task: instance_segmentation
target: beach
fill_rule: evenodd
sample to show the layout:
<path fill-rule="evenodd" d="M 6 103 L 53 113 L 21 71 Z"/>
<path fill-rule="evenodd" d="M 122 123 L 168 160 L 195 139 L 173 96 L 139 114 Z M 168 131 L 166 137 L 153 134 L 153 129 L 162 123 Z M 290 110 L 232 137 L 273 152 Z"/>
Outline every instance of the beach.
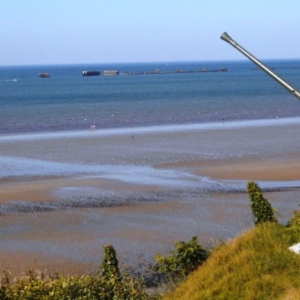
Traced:
<path fill-rule="evenodd" d="M 246 187 L 247 181 L 257 181 L 262 188 L 265 196 L 277 210 L 282 223 L 287 222 L 299 205 L 300 167 L 300 120 L 296 119 L 252 121 L 170 126 L 160 126 L 107 130 L 96 130 L 10 135 L 0 135 L 0 192 L 0 236 L 1 240 L 0 265 L 2 270 L 8 268 L 15 276 L 32 266 L 48 272 L 80 273 L 98 271 L 103 255 L 103 246 L 108 243 L 115 247 L 120 262 L 142 273 L 149 263 L 153 264 L 155 255 L 161 253 L 165 255 L 174 248 L 174 243 L 179 240 L 187 241 L 193 236 L 197 236 L 200 243 L 209 248 L 234 237 L 253 227 L 252 219 Z"/>

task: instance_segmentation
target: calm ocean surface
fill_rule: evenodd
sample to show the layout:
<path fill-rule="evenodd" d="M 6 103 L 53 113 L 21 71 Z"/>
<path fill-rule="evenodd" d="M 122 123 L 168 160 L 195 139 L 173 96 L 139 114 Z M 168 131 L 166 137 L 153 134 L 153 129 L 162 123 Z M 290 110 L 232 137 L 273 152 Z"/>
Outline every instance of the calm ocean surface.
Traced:
<path fill-rule="evenodd" d="M 225 120 L 245 120 L 296 117 L 300 116 L 300 108 L 299 101 L 252 63 L 248 61 L 230 62 L 221 62 L 161 63 L 78 65 L 0 67 L 0 134 L 39 132 L 89 129 L 94 125 L 96 129 L 107 128 L 138 127 L 158 125 L 187 124 L 214 122 Z M 300 89 L 300 60 L 279 60 L 264 62 L 270 67 L 274 69 L 276 73 L 285 79 L 296 88 Z M 152 72 L 156 70 L 163 72 L 174 72 L 179 69 L 187 71 L 196 71 L 204 68 L 208 71 L 219 70 L 224 67 L 228 68 L 228 72 L 208 72 L 153 74 L 109 76 L 103 76 L 103 70 L 118 70 L 121 74 L 127 72 Z M 83 70 L 101 70 L 101 76 L 84 77 L 81 75 Z M 51 78 L 39 78 L 39 72 L 50 72 Z"/>

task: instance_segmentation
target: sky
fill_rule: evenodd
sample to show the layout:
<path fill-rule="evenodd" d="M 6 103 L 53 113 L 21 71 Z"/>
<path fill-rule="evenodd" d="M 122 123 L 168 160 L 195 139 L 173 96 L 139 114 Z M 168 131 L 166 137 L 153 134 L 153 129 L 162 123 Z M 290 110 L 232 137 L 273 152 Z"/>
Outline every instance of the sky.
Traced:
<path fill-rule="evenodd" d="M 15 65 L 74 64 L 105 63 L 156 62 L 191 61 L 242 60 L 246 58 L 234 48 L 219 38 L 225 30 L 235 41 L 259 59 L 300 59 L 300 0 L 155 0 L 8 0 L 0 0 L 0 66 Z"/>

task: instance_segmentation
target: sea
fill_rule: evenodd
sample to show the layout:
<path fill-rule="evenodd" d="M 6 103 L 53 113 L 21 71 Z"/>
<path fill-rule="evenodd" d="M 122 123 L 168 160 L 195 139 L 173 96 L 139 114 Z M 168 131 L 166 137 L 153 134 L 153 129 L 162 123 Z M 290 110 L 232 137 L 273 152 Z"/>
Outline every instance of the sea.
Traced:
<path fill-rule="evenodd" d="M 39 268 L 53 271 L 82 272 L 99 268 L 103 244 L 114 245 L 121 262 L 142 272 L 158 253 L 166 254 L 174 248 L 174 243 L 179 240 L 186 241 L 196 235 L 203 246 L 212 247 L 218 242 L 233 238 L 254 226 L 244 180 L 224 180 L 205 177 L 201 172 L 206 163 L 233 160 L 258 162 L 298 158 L 300 146 L 300 104 L 298 99 L 249 61 L 187 62 L 30 66 L 0 66 L 0 271 L 6 268 L 25 269 L 37 261 Z M 299 194 L 300 180 L 289 182 L 258 182 L 264 193 L 281 216 L 279 222 L 286 223 L 299 206 Z M 272 60 L 263 62 L 296 89 L 300 86 L 300 60 Z M 82 76 L 82 71 L 99 70 L 100 76 Z M 104 70 L 117 70 L 118 76 L 104 76 Z M 39 78 L 41 72 L 49 73 L 51 77 Z"/>
<path fill-rule="evenodd" d="M 0 66 L 0 135 L 22 133 L 85 130 L 92 128 L 100 129 L 111 128 L 126 128 L 169 125 L 207 123 L 225 120 L 231 121 L 298 117 L 300 113 L 299 101 L 286 90 L 250 61 L 216 61 L 212 62 L 191 62 L 141 63 L 29 66 Z M 297 89 L 300 85 L 300 60 L 272 60 L 263 62 Z M 101 72 L 100 76 L 82 76 L 83 70 L 97 70 Z M 119 70 L 119 76 L 103 76 L 105 70 Z M 50 78 L 41 78 L 37 75 L 42 72 L 50 73 Z M 228 71 L 219 71 L 224 67 Z"/>

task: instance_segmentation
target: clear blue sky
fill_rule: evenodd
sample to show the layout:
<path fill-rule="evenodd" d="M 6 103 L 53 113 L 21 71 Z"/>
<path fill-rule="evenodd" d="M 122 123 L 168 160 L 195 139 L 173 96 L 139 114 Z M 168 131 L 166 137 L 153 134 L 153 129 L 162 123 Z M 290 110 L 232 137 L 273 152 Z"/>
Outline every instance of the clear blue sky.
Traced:
<path fill-rule="evenodd" d="M 300 58 L 300 0 L 158 0 L 26 0 L 0 0 L 0 66 L 10 65 L 90 63 L 179 61 L 235 60 L 246 59 L 238 51 L 220 39 L 220 35 L 225 31 L 236 41 L 259 59 L 288 58 Z"/>

